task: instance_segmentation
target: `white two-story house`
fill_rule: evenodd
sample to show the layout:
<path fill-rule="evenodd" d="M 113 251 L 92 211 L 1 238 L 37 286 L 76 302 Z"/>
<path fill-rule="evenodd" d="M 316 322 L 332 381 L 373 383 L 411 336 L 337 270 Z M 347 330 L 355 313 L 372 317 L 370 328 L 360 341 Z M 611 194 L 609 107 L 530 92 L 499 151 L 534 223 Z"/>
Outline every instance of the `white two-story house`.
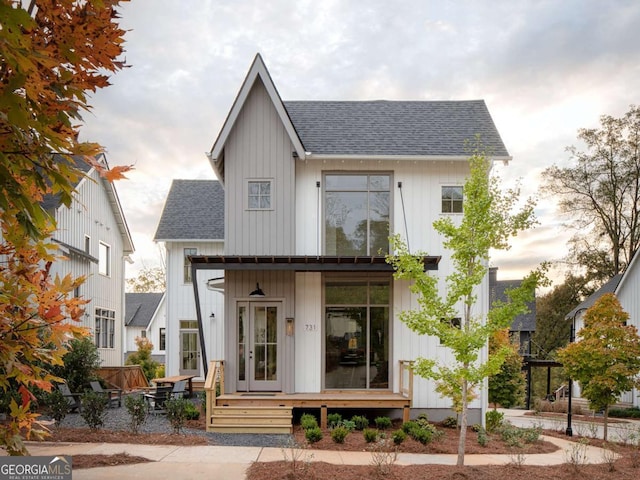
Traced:
<path fill-rule="evenodd" d="M 64 276 L 71 273 L 73 277 L 85 276 L 86 280 L 73 294 L 89 301 L 86 305 L 82 325 L 87 327 L 98 349 L 102 366 L 122 366 L 124 359 L 125 264 L 134 250 L 133 243 L 114 183 L 102 178 L 92 166 L 78 158 L 75 165 L 86 174 L 76 185 L 76 193 L 70 207 L 62 205 L 56 196 L 47 196 L 42 206 L 54 215 L 58 227 L 52 237 L 67 260 L 55 262 L 52 267 L 52 275 Z M 105 155 L 101 155 L 96 159 L 108 168 Z"/>
<path fill-rule="evenodd" d="M 322 409 L 343 407 L 364 408 L 372 406 L 424 410 L 434 419 L 451 414 L 451 401 L 436 394 L 434 383 L 414 376 L 412 385 L 407 385 L 407 363 L 422 355 L 447 361 L 452 355 L 436 338 L 418 336 L 397 319 L 400 311 L 418 307 L 405 281 L 394 280 L 392 268 L 385 262 L 390 235 L 400 234 L 414 251 L 428 252 L 424 267 L 440 278 L 442 286 L 453 265 L 431 223 L 443 216 L 462 218 L 463 183 L 469 171 L 466 144 L 478 134 L 499 162 L 511 159 L 483 101 L 283 101 L 260 55 L 255 58 L 208 156 L 220 183 L 208 182 L 224 194 L 216 208 L 224 208 L 223 227 L 215 237 L 200 234 L 198 226 L 207 225 L 219 211 L 210 205 L 195 207 L 199 200 L 193 193 L 191 209 L 201 212 L 186 228 L 191 233 L 156 234 L 156 239 L 168 244 L 168 325 L 167 358 L 167 374 L 178 374 L 177 360 L 184 357 L 184 327 L 191 326 L 199 340 L 200 369 L 209 370 L 208 360 L 224 360 L 224 391 L 218 402 L 224 406 L 273 398 L 276 404 Z M 474 314 L 483 317 L 489 308 L 489 276 L 479 288 Z M 480 422 L 487 396 L 481 391 L 470 412 L 470 422 Z M 184 218 L 165 219 L 166 207 L 159 231 L 168 223 L 188 221 Z M 217 300 L 224 301 L 221 313 L 211 307 Z M 186 286 L 190 281 L 192 306 L 188 306 Z M 169 348 L 181 339 L 181 350 Z"/>

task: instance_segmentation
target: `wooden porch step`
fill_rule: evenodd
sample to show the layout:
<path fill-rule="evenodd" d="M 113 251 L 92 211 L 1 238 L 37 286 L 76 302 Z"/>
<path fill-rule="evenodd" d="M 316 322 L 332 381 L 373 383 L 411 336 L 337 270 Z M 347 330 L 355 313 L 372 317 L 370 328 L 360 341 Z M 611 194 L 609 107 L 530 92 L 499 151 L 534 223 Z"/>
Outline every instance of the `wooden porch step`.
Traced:
<path fill-rule="evenodd" d="M 219 406 L 212 409 L 212 414 L 207 426 L 207 431 L 223 433 L 292 433 L 292 407 L 272 407 L 230 406 Z"/>

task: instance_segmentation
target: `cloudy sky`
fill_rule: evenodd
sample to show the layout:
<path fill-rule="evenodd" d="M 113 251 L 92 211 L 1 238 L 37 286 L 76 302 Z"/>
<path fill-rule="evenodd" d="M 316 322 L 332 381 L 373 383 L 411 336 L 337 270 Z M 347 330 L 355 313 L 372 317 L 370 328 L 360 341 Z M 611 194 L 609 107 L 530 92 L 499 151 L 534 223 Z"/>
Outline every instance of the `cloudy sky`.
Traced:
<path fill-rule="evenodd" d="M 210 150 L 256 52 L 261 53 L 283 100 L 451 100 L 484 99 L 513 159 L 509 167 L 499 170 L 506 186 L 521 178 L 524 195 L 537 195 L 541 172 L 546 166 L 571 162 L 564 148 L 575 143 L 578 128 L 598 126 L 600 114 L 620 116 L 640 100 L 640 3 L 636 0 L 548 0 L 544 1 L 480 0 L 220 0 L 216 1 L 134 0 L 122 6 L 120 25 L 129 31 L 126 36 L 126 59 L 130 67 L 114 75 L 111 86 L 91 98 L 92 112 L 86 115 L 81 139 L 101 142 L 111 165 L 134 165 L 135 169 L 117 188 L 136 247 L 135 264 L 129 267 L 128 276 L 135 276 L 138 268 L 160 264 L 159 248 L 152 240 L 172 179 L 215 178 L 204 152 Z M 550 199 L 541 197 L 537 211 L 541 226 L 515 240 L 512 251 L 493 257 L 501 279 L 516 278 L 541 261 L 558 258 L 566 252 L 566 233 Z"/>

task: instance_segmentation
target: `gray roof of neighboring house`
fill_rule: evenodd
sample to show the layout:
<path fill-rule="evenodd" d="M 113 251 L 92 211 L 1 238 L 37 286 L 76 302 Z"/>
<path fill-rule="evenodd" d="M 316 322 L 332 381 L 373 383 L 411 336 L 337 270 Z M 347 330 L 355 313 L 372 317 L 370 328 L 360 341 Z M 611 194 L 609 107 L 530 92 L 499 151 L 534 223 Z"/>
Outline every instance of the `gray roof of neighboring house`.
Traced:
<path fill-rule="evenodd" d="M 595 292 L 586 299 L 565 316 L 566 319 L 570 319 L 575 317 L 580 311 L 584 311 L 593 306 L 596 301 L 606 293 L 614 293 L 618 285 L 623 278 L 623 274 L 617 274 Z"/>
<path fill-rule="evenodd" d="M 224 240 L 224 191 L 222 185 L 217 180 L 173 180 L 154 238 L 155 241 L 174 240 Z"/>
<path fill-rule="evenodd" d="M 510 327 L 510 331 L 523 331 L 534 332 L 536 329 L 536 308 L 535 301 L 528 303 L 529 313 L 517 316 L 513 321 Z M 490 303 L 492 303 L 496 300 L 506 301 L 507 297 L 505 291 L 508 289 L 516 288 L 520 286 L 523 280 L 502 280 L 498 281 L 490 281 Z"/>
<path fill-rule="evenodd" d="M 467 156 L 471 153 L 465 147 L 465 141 L 473 141 L 477 133 L 492 156 L 505 157 L 509 155 L 483 99 L 468 101 L 289 101 L 283 102 L 294 126 L 306 150 L 313 154 L 336 155 Z"/>
<path fill-rule="evenodd" d="M 159 305 L 164 293 L 125 293 L 125 326 L 138 327 L 146 328 L 151 321 Z"/>

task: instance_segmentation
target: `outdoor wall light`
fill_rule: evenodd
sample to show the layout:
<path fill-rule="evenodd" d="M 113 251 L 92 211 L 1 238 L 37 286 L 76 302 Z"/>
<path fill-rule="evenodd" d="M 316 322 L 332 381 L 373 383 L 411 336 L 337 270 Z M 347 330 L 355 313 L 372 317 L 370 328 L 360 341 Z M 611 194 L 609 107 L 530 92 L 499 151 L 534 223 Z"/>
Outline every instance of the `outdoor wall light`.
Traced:
<path fill-rule="evenodd" d="M 215 320 L 215 313 L 212 312 L 209 317 L 211 321 Z"/>
<path fill-rule="evenodd" d="M 294 334 L 294 318 L 286 318 L 286 335 L 289 336 L 293 336 Z"/>
<path fill-rule="evenodd" d="M 259 283 L 256 283 L 256 289 L 252 291 L 249 295 L 251 297 L 265 297 L 265 293 L 262 290 L 259 285 Z"/>

